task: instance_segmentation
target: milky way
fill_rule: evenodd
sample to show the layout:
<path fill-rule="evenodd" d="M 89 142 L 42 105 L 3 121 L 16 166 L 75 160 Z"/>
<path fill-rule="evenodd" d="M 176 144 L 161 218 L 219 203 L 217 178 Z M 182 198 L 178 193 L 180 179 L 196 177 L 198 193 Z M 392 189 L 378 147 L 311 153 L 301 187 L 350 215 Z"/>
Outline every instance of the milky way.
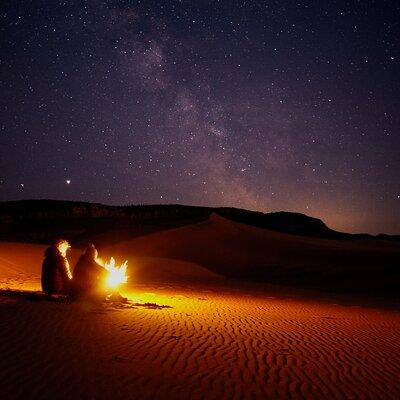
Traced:
<path fill-rule="evenodd" d="M 215 1 L 210 2 L 162 1 L 1 1 L 1 119 L 0 200 L 44 198 L 92 201 L 110 204 L 173 203 L 239 207 L 263 211 L 285 210 L 302 212 L 322 219 L 332 228 L 350 231 L 400 233 L 400 76 L 399 69 L 400 5 L 394 1 L 304 1 Z"/>

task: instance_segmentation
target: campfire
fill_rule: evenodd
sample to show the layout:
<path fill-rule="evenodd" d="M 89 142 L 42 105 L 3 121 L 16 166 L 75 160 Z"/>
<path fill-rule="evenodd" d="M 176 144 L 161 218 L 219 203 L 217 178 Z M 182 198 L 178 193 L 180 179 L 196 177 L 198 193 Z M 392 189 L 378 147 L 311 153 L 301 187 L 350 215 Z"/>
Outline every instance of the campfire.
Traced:
<path fill-rule="evenodd" d="M 120 266 L 116 265 L 115 259 L 111 256 L 110 260 L 105 262 L 103 266 L 108 272 L 105 282 L 106 287 L 112 291 L 116 291 L 120 285 L 126 283 L 128 278 L 126 274 L 127 264 L 127 260 Z"/>

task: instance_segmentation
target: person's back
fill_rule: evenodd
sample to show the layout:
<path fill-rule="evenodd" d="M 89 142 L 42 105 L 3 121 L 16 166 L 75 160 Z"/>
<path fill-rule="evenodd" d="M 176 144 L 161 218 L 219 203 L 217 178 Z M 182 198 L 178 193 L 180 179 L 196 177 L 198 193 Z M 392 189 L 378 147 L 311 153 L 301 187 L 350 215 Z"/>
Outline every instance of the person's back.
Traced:
<path fill-rule="evenodd" d="M 91 297 L 96 296 L 102 293 L 101 282 L 106 272 L 96 261 L 97 255 L 97 251 L 93 245 L 92 245 L 87 248 L 85 253 L 79 259 L 74 269 L 72 285 L 72 297 L 76 298 L 81 297 Z"/>
<path fill-rule="evenodd" d="M 69 265 L 66 256 L 66 252 L 69 247 L 69 243 L 63 240 L 59 240 L 53 245 L 46 249 L 45 254 L 45 258 L 42 265 L 41 283 L 43 292 L 47 294 L 64 294 L 68 293 L 70 281 L 72 277 L 69 269 Z"/>

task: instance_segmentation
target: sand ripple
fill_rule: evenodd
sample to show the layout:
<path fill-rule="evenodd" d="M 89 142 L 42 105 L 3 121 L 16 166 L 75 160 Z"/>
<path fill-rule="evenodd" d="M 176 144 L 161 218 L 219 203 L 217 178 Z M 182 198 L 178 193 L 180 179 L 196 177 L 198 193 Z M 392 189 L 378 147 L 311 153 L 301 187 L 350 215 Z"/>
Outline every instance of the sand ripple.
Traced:
<path fill-rule="evenodd" d="M 81 398 L 204 399 L 348 399 L 352 398 L 393 399 L 400 397 L 400 316 L 399 312 L 337 305 L 294 299 L 277 298 L 219 291 L 182 291 L 175 294 L 155 288 L 151 290 L 157 294 L 131 293 L 135 301 L 148 301 L 169 305 L 173 308 L 147 309 L 142 307 L 122 309 L 84 304 L 78 304 L 1 300 L 0 305 L 0 386 L 3 398 Z"/>

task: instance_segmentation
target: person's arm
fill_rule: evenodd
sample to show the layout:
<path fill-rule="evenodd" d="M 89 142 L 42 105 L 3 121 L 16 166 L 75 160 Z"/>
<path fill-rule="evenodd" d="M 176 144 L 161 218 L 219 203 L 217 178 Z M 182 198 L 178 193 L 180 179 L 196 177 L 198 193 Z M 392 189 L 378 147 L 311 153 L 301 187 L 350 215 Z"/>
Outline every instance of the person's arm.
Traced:
<path fill-rule="evenodd" d="M 68 261 L 66 258 L 60 257 L 60 261 L 59 262 L 60 266 L 60 270 L 62 277 L 64 281 L 68 281 L 72 279 L 72 275 L 70 269 Z"/>
<path fill-rule="evenodd" d="M 69 279 L 71 280 L 72 279 L 72 275 L 68 260 L 66 258 L 65 260 L 66 273 L 68 278 Z"/>

